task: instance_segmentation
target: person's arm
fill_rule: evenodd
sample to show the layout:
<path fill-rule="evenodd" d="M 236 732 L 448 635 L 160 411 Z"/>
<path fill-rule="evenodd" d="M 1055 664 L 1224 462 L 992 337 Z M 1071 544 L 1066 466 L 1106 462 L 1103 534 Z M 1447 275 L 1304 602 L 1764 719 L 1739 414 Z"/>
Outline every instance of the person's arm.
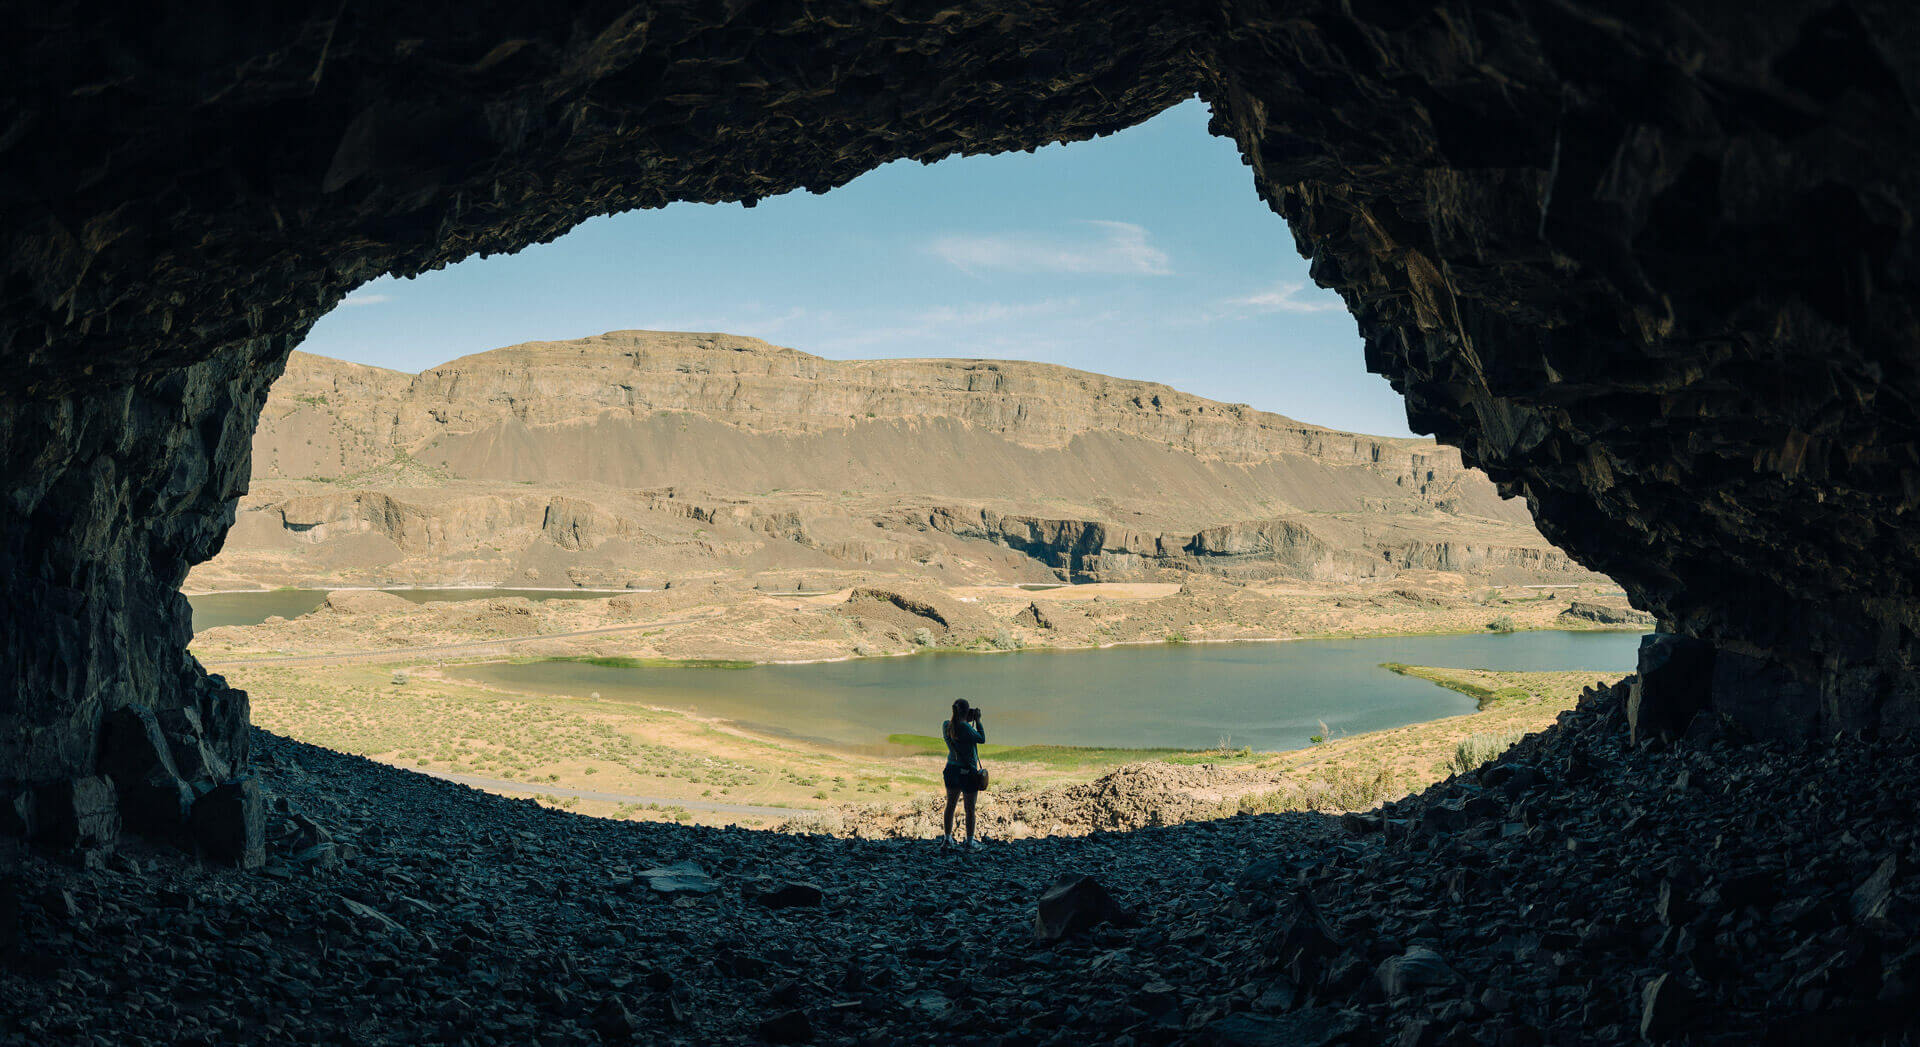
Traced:
<path fill-rule="evenodd" d="M 970 722 L 966 725 L 973 741 L 977 744 L 986 742 L 986 737 L 983 725 L 978 719 Z"/>

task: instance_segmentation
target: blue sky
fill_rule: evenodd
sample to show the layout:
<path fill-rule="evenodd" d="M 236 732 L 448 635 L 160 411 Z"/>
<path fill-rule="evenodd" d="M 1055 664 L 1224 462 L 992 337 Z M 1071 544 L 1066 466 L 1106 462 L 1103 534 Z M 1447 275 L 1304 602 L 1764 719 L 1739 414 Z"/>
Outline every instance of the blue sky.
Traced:
<path fill-rule="evenodd" d="M 516 342 L 572 338 L 629 328 L 746 334 L 827 357 L 984 357 L 1038 360 L 1149 381 L 1338 428 L 1405 436 L 1404 406 L 1385 380 L 1365 373 L 1355 325 L 1336 296 L 1313 286 L 1283 221 L 1261 204 L 1231 142 L 1207 135 L 1205 106 L 1191 100 L 1144 124 L 1103 139 L 1018 154 L 889 164 L 823 196 L 795 193 L 756 206 L 683 204 L 591 220 L 559 240 L 508 256 L 471 260 L 410 280 L 378 279 L 360 288 L 315 327 L 305 351 L 409 371 Z"/>

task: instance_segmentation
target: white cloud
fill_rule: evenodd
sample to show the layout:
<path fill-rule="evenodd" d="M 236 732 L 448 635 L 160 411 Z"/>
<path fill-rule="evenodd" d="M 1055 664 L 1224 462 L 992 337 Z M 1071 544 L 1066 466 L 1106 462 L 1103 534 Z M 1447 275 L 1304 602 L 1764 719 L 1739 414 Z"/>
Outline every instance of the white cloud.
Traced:
<path fill-rule="evenodd" d="M 393 295 L 363 292 L 347 295 L 339 304 L 343 307 L 354 307 L 380 304 L 392 301 Z"/>
<path fill-rule="evenodd" d="M 1133 223 L 1103 220 L 1079 223 L 1094 228 L 1096 236 L 1053 236 L 1033 234 L 979 235 L 954 235 L 937 238 L 928 245 L 933 254 L 963 271 L 996 270 L 1012 272 L 1044 272 L 1158 275 L 1171 274 L 1168 254 L 1151 244 L 1148 229 Z"/>
<path fill-rule="evenodd" d="M 873 346 L 936 340 L 950 349 L 960 331 L 1063 313 L 1075 309 L 1079 303 L 1077 299 L 1067 298 L 1021 303 L 986 302 L 926 308 L 900 317 L 892 322 L 862 327 L 842 337 L 830 339 L 833 349 L 842 353 L 858 351 Z"/>
<path fill-rule="evenodd" d="M 1307 314 L 1345 310 L 1345 303 L 1336 295 L 1313 288 L 1310 297 L 1300 297 L 1310 289 L 1304 282 L 1282 280 L 1266 290 L 1242 297 L 1228 299 L 1225 304 L 1255 313 L 1282 313 Z"/>
<path fill-rule="evenodd" d="M 711 332 L 739 335 L 775 341 L 799 325 L 830 322 L 834 315 L 831 311 L 793 307 L 781 312 L 775 312 L 757 303 L 747 303 L 736 310 L 713 313 L 680 315 L 670 314 L 646 317 L 637 325 L 637 329 L 654 331 Z"/>
<path fill-rule="evenodd" d="M 956 306 L 940 306 L 920 311 L 913 316 L 912 323 L 916 328 L 931 328 L 974 325 L 1001 322 L 1057 313 L 1078 305 L 1078 299 L 1048 299 L 1034 302 L 1012 304 L 997 302 L 973 303 Z"/>

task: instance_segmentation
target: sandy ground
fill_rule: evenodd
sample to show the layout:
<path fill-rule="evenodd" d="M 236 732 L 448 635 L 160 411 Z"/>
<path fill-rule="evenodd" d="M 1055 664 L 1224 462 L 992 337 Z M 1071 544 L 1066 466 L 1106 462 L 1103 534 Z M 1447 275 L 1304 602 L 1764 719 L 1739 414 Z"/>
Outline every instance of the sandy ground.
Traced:
<path fill-rule="evenodd" d="M 902 756 L 855 751 L 749 731 L 723 721 L 628 702 L 525 694 L 453 680 L 426 666 L 397 675 L 388 668 L 355 665 L 299 668 L 237 665 L 225 669 L 231 682 L 250 691 L 256 724 L 295 739 L 600 817 L 886 836 L 928 836 L 937 833 L 941 755 L 903 750 Z M 1584 673 L 1486 673 L 1429 669 L 1430 678 L 1489 694 L 1481 712 L 1324 742 L 1296 752 L 1266 753 L 1224 749 L 1187 753 L 1029 747 L 994 753 L 988 758 L 999 783 L 982 801 L 981 822 L 996 836 L 1056 835 L 1260 811 L 1365 809 L 1442 779 L 1454 770 L 1461 742 L 1477 737 L 1500 748 L 1551 723 L 1596 678 Z"/>
<path fill-rule="evenodd" d="M 928 835 L 942 757 L 846 751 L 754 733 L 727 723 L 629 703 L 514 693 L 447 679 L 435 664 L 509 657 L 609 657 L 794 661 L 908 655 L 925 650 L 995 650 L 1299 637 L 1483 632 L 1493 625 L 1518 629 L 1599 627 L 1564 613 L 1575 599 L 1624 607 L 1608 587 L 1492 587 L 1438 574 L 1360 589 L 1306 584 L 1245 586 L 1205 578 L 1179 583 L 1110 583 L 1037 591 L 993 584 L 915 591 L 860 589 L 781 595 L 709 585 L 549 603 L 509 597 L 417 605 L 380 592 L 338 592 L 302 618 L 210 630 L 194 639 L 195 655 L 251 694 L 255 723 L 297 739 L 599 816 L 889 835 Z M 1004 836 L 1086 831 L 1138 818 L 1181 820 L 1246 810 L 1364 808 L 1443 778 L 1461 740 L 1475 734 L 1506 740 L 1547 725 L 1592 679 L 1583 674 L 1454 675 L 1448 685 L 1500 695 L 1476 715 L 1326 742 L 1286 755 L 1223 751 L 1174 758 L 1177 769 L 1103 779 L 1142 757 L 1138 751 L 1037 749 L 997 756 L 1007 788 L 990 799 L 988 813 Z"/>
<path fill-rule="evenodd" d="M 602 816 L 761 826 L 792 819 L 733 810 L 739 807 L 803 811 L 868 799 L 888 799 L 936 789 L 942 759 L 930 756 L 872 756 L 759 734 L 711 719 L 623 702 L 520 694 L 446 679 L 430 668 L 413 669 L 400 684 L 390 669 L 353 665 L 327 668 L 239 666 L 225 668 L 229 681 L 249 691 L 256 725 L 300 740 L 415 770 L 514 783 L 494 790 L 514 795 L 532 793 L 557 806 Z M 634 799 L 612 800 L 566 794 L 581 791 Z"/>

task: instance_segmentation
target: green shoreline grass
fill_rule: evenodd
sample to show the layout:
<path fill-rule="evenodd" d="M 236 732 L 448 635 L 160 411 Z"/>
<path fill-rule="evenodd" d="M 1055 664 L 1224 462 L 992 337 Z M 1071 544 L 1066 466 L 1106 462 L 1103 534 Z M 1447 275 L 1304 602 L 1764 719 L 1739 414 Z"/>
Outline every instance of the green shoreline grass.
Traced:
<path fill-rule="evenodd" d="M 1481 710 L 1501 697 L 1501 692 L 1449 675 L 1443 670 L 1394 662 L 1384 662 L 1380 667 L 1396 674 L 1424 680 L 1476 699 Z M 1524 697 L 1526 692 L 1519 688 L 1507 688 L 1514 693 L 1505 697 Z"/>
<path fill-rule="evenodd" d="M 1651 627 L 1594 625 L 1590 626 L 1569 626 L 1565 625 L 1535 626 L 1521 624 L 1509 631 L 1492 631 L 1484 625 L 1476 628 L 1419 630 L 1369 629 L 1337 630 L 1303 634 L 1285 639 L 1312 640 L 1335 639 L 1385 639 L 1496 635 L 1507 636 L 1538 632 L 1589 633 L 1643 633 L 1651 631 Z"/>
<path fill-rule="evenodd" d="M 1590 682 L 1603 682 L 1614 673 L 1608 670 L 1547 670 L 1539 671 L 1455 669 L 1419 666 L 1389 662 L 1379 664 L 1382 668 L 1397 674 L 1427 681 L 1476 699 L 1480 711 L 1537 701 L 1565 694 L 1576 695 Z"/>

